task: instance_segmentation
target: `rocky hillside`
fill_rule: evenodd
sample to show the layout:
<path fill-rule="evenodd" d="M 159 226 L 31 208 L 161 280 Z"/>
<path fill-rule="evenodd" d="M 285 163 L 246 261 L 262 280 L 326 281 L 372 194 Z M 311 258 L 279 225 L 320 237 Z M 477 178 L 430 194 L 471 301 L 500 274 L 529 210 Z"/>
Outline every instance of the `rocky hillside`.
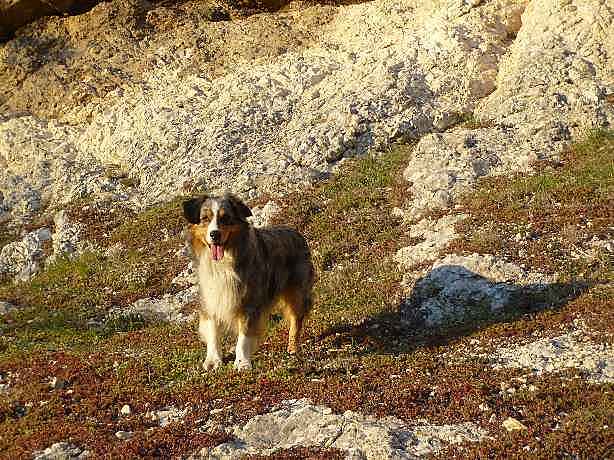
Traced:
<path fill-rule="evenodd" d="M 72 3 L 11 1 L 0 4 L 4 41 L 0 45 L 0 454 L 7 458 L 161 457 L 198 458 L 341 458 L 608 457 L 612 436 L 614 252 L 614 10 L 607 0 L 385 0 L 348 4 L 114 0 L 73 7 Z M 229 189 L 243 196 L 254 208 L 254 224 L 286 223 L 299 229 L 308 237 L 318 269 L 317 300 L 300 357 L 284 355 L 285 328 L 275 315 L 252 373 L 204 372 L 193 316 L 198 290 L 182 244 L 181 196 Z"/>

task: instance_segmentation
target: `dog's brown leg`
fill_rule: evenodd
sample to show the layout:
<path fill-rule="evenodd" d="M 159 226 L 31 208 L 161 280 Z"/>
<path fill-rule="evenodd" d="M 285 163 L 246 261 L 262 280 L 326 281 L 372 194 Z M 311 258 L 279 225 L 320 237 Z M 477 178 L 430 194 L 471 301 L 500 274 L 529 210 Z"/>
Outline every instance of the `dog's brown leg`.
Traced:
<path fill-rule="evenodd" d="M 289 330 L 288 353 L 293 354 L 297 353 L 300 340 L 300 336 L 302 329 L 303 318 L 300 318 L 292 314 L 289 317 L 290 326 Z"/>
<path fill-rule="evenodd" d="M 293 354 L 298 353 L 298 348 L 300 344 L 300 338 L 305 317 L 308 312 L 311 305 L 311 298 L 309 293 L 304 293 L 297 289 L 290 288 L 283 294 L 284 306 L 283 312 L 285 317 L 289 324 L 289 336 L 287 352 Z"/>

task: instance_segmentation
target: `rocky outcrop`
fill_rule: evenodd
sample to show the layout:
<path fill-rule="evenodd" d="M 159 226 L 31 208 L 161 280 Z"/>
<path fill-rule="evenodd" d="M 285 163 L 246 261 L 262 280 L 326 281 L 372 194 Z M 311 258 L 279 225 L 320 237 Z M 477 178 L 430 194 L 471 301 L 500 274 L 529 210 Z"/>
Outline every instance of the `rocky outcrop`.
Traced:
<path fill-rule="evenodd" d="M 492 313 L 509 306 L 518 305 L 522 297 L 535 296 L 548 288 L 548 283 L 553 281 L 551 277 L 538 273 L 533 273 L 516 265 L 502 261 L 491 255 L 474 254 L 467 256 L 447 255 L 433 264 L 421 278 L 417 273 L 405 280 L 411 293 L 401 307 L 402 314 L 413 323 L 429 326 L 437 325 L 479 317 L 487 317 Z"/>
<path fill-rule="evenodd" d="M 278 450 L 296 447 L 309 447 L 336 448 L 347 452 L 347 458 L 356 459 L 412 459 L 435 452 L 451 443 L 476 442 L 487 434 L 484 430 L 472 423 L 466 423 L 455 425 L 431 425 L 426 423 L 410 425 L 391 417 L 380 419 L 348 411 L 337 415 L 328 407 L 312 405 L 308 399 L 284 401 L 270 412 L 250 419 L 245 425 L 235 427 L 230 431 L 236 439 L 211 449 L 205 449 L 192 457 L 204 459 L 229 459 L 242 458 L 246 455 L 269 455 Z"/>
<path fill-rule="evenodd" d="M 6 194 L 6 190 L 34 190 L 45 204 L 53 200 L 65 201 L 88 194 L 109 194 L 117 199 L 129 199 L 138 206 L 170 198 L 181 192 L 185 184 L 197 182 L 209 190 L 230 189 L 249 197 L 265 192 L 274 194 L 305 185 L 327 173 L 338 159 L 385 147 L 396 138 L 416 138 L 431 131 L 443 130 L 458 121 L 459 114 L 470 113 L 480 100 L 494 90 L 498 64 L 519 24 L 518 18 L 522 8 L 515 2 L 497 1 L 475 8 L 456 1 L 445 4 L 392 1 L 367 3 L 337 10 L 337 15 L 328 23 L 314 25 L 310 47 L 296 47 L 277 57 L 248 61 L 221 75 L 193 68 L 202 50 L 196 46 L 185 45 L 170 52 L 158 41 L 162 55 L 156 55 L 133 79 L 114 68 L 118 88 L 82 107 L 77 107 L 61 116 L 71 127 L 33 117 L 14 117 L 0 123 L 0 156 L 8 166 L 0 172 L 0 189 L 5 195 L 4 205 L 18 215 L 29 199 L 24 193 Z M 137 180 L 127 186 L 104 176 L 105 164 L 116 164 Z M 93 18 L 115 4 L 98 6 L 85 16 Z M 22 55 L 8 43 L 3 50 L 3 62 L 8 62 L 8 53 Z M 306 24 L 298 15 L 286 18 L 287 24 Z M 59 24 L 60 32 L 76 21 L 76 16 Z M 128 51 L 148 43 L 144 38 L 126 47 Z M 175 42 L 166 35 L 167 45 Z M 121 62 L 132 62 L 127 56 Z"/>
<path fill-rule="evenodd" d="M 575 368 L 587 374 L 587 378 L 593 382 L 602 383 L 614 381 L 614 347 L 608 342 L 598 343 L 594 342 L 586 331 L 578 329 L 552 338 L 541 339 L 521 345 L 516 345 L 500 347 L 492 354 L 488 356 L 494 368 L 522 368 L 527 369 L 536 374 L 540 374 L 548 372 L 556 372 L 566 369 Z"/>
<path fill-rule="evenodd" d="M 614 55 L 614 12 L 605 0 L 592 0 L 578 4 L 568 1 L 532 0 L 522 15 L 522 24 L 513 43 L 499 64 L 493 92 L 479 102 L 475 109 L 473 122 L 484 127 L 477 129 L 458 129 L 448 133 L 428 135 L 421 139 L 405 172 L 405 177 L 412 185 L 413 199 L 408 205 L 410 216 L 418 219 L 429 209 L 450 207 L 458 194 L 468 189 L 480 177 L 512 171 L 527 171 L 533 161 L 540 159 L 554 159 L 573 138 L 581 138 L 592 128 L 614 126 L 612 59 Z"/>
<path fill-rule="evenodd" d="M 24 281 L 30 279 L 39 269 L 44 256 L 43 249 L 43 245 L 51 239 L 51 232 L 46 228 L 42 228 L 35 231 L 28 233 L 22 240 L 5 245 L 0 251 L 0 276 L 11 276 L 17 281 Z"/>

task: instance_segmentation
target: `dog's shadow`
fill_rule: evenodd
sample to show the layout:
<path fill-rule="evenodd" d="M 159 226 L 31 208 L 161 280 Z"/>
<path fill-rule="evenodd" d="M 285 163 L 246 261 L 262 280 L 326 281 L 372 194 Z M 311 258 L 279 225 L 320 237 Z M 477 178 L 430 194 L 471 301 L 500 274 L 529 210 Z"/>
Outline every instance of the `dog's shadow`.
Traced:
<path fill-rule="evenodd" d="M 455 340 L 472 334 L 493 324 L 514 321 L 540 311 L 561 309 L 592 286 L 585 282 L 521 284 L 493 281 L 458 265 L 444 265 L 434 269 L 416 281 L 410 294 L 397 305 L 396 311 L 377 314 L 364 320 L 358 324 L 343 323 L 332 326 L 314 338 L 314 342 L 334 348 L 352 348 L 356 354 L 380 353 L 391 354 L 410 351 L 426 344 L 445 345 Z"/>

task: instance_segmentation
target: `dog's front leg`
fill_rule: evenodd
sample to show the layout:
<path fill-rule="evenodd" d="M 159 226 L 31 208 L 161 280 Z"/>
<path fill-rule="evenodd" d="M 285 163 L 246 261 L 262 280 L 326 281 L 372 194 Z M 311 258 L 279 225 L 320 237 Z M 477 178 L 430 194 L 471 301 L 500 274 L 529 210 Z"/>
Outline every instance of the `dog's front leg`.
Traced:
<path fill-rule="evenodd" d="M 206 342 L 207 351 L 204 366 L 205 370 L 216 369 L 222 364 L 222 361 L 219 349 L 219 326 L 216 320 L 209 318 L 205 312 L 201 311 L 199 313 L 199 334 L 201 341 Z"/>
<path fill-rule="evenodd" d="M 245 331 L 239 331 L 236 347 L 236 354 L 234 366 L 238 371 L 252 369 L 251 361 L 251 357 L 256 350 L 257 346 L 257 336 L 246 335 Z"/>

